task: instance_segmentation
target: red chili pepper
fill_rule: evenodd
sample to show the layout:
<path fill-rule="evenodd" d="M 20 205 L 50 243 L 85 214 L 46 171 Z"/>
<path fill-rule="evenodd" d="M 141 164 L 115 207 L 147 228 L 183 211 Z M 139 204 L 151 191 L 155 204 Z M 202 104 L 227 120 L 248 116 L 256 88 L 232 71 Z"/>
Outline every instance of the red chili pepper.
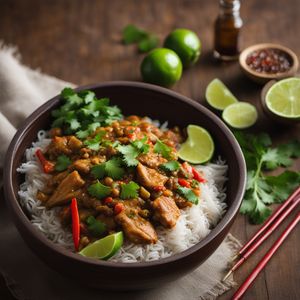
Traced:
<path fill-rule="evenodd" d="M 153 190 L 157 192 L 161 191 L 165 191 L 163 190 L 167 189 L 163 186 L 155 186 L 154 185 Z"/>
<path fill-rule="evenodd" d="M 179 185 L 183 186 L 184 187 L 190 188 L 190 183 L 186 180 L 182 178 L 178 178 L 178 181 Z"/>
<path fill-rule="evenodd" d="M 41 150 L 39 148 L 35 153 L 39 160 L 42 165 L 43 169 L 45 173 L 49 173 L 53 171 L 54 171 L 54 164 L 46 159 Z"/>
<path fill-rule="evenodd" d="M 206 182 L 206 179 L 200 175 L 200 173 L 196 170 L 194 169 L 196 168 L 192 168 L 193 178 L 199 182 L 202 183 Z"/>
<path fill-rule="evenodd" d="M 130 133 L 129 135 L 128 133 L 128 137 L 130 140 L 134 140 L 136 137 L 136 135 L 134 133 Z"/>
<path fill-rule="evenodd" d="M 114 207 L 114 212 L 116 215 L 120 213 L 124 210 L 124 205 L 123 204 L 119 202 L 120 203 L 117 203 Z"/>
<path fill-rule="evenodd" d="M 106 197 L 104 200 L 104 204 L 108 204 L 113 202 L 113 198 L 111 197 Z"/>
<path fill-rule="evenodd" d="M 71 206 L 72 222 L 72 229 L 74 246 L 76 251 L 78 251 L 79 246 L 80 234 L 80 227 L 79 214 L 78 209 L 77 202 L 76 198 L 73 198 L 71 202 Z"/>

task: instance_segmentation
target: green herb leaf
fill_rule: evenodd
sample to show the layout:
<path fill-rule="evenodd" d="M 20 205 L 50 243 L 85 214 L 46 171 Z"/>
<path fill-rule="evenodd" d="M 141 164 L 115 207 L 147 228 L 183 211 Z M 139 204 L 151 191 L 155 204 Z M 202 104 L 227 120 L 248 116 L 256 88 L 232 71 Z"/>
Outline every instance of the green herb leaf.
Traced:
<path fill-rule="evenodd" d="M 91 168 L 91 174 L 95 177 L 93 178 L 100 179 L 104 178 L 105 174 L 105 163 L 100 164 L 96 165 Z"/>
<path fill-rule="evenodd" d="M 131 143 L 135 148 L 139 150 L 139 152 L 143 154 L 147 154 L 149 151 L 150 146 L 151 145 L 147 144 L 148 138 L 145 136 L 143 139 L 139 140 L 137 140 Z"/>
<path fill-rule="evenodd" d="M 126 44 L 130 44 L 138 42 L 147 37 L 147 33 L 144 30 L 140 29 L 134 25 L 130 24 L 123 29 L 122 37 L 123 35 L 123 42 Z"/>
<path fill-rule="evenodd" d="M 192 189 L 184 187 L 178 186 L 176 190 L 177 192 L 177 193 L 190 202 L 194 204 L 198 204 L 199 200 L 199 199 L 195 193 L 194 193 Z"/>
<path fill-rule="evenodd" d="M 123 160 L 124 162 L 128 167 L 133 166 L 137 166 L 138 164 L 137 156 L 140 154 L 139 150 L 132 145 L 119 145 L 116 147 L 119 152 L 123 154 Z"/>
<path fill-rule="evenodd" d="M 291 157 L 300 157 L 300 143 L 295 141 L 271 148 L 272 143 L 269 135 L 263 133 L 256 135 L 247 134 L 240 132 L 236 132 L 235 135 L 239 142 L 245 157 L 248 171 L 247 174 L 247 184 L 246 191 L 241 208 L 241 213 L 248 215 L 253 223 L 260 224 L 272 213 L 267 205 L 279 202 L 285 200 L 294 188 L 300 184 L 300 173 L 290 171 L 286 171 L 277 176 L 264 176 L 263 169 L 273 170 L 280 166 L 286 167 L 291 165 L 292 162 Z"/>
<path fill-rule="evenodd" d="M 88 226 L 88 230 L 92 233 L 92 235 L 96 237 L 100 237 L 106 230 L 106 224 L 98 220 L 96 220 L 94 216 L 90 216 L 84 221 L 86 222 Z"/>
<path fill-rule="evenodd" d="M 93 123 L 89 124 L 86 130 L 81 130 L 77 132 L 76 131 L 76 136 L 81 139 L 83 139 L 87 137 L 91 134 L 99 127 L 100 127 L 100 123 L 98 122 Z"/>
<path fill-rule="evenodd" d="M 170 158 L 171 148 L 164 143 L 158 139 L 156 142 L 156 143 L 154 147 L 154 152 L 157 153 L 161 154 L 163 157 L 168 159 Z"/>
<path fill-rule="evenodd" d="M 126 199 L 137 198 L 138 196 L 138 191 L 140 187 L 138 184 L 132 181 L 131 181 L 127 184 L 123 184 L 121 185 L 121 189 L 120 198 L 122 199 Z"/>
<path fill-rule="evenodd" d="M 87 190 L 88 190 L 88 192 L 91 196 L 95 197 L 100 200 L 110 195 L 111 191 L 111 188 L 107 186 L 104 185 L 98 181 L 97 182 L 89 186 Z"/>
<path fill-rule="evenodd" d="M 107 175 L 108 176 L 114 179 L 118 179 L 122 178 L 125 173 L 125 172 L 124 168 L 121 167 L 122 163 L 122 160 L 119 158 L 112 158 L 105 163 L 105 171 Z"/>
<path fill-rule="evenodd" d="M 152 34 L 149 35 L 141 40 L 140 42 L 139 40 L 138 47 L 139 51 L 143 53 L 148 52 L 157 47 L 159 43 L 159 41 L 158 37 Z"/>
<path fill-rule="evenodd" d="M 180 166 L 179 162 L 177 161 L 170 161 L 160 165 L 159 167 L 163 170 L 167 172 L 173 172 L 179 170 Z"/>
<path fill-rule="evenodd" d="M 55 165 L 55 170 L 60 172 L 65 170 L 67 169 L 69 165 L 71 165 L 72 162 L 71 162 L 70 158 L 65 155 L 61 155 L 57 157 L 57 161 Z"/>
<path fill-rule="evenodd" d="M 97 151 L 100 149 L 100 144 L 102 139 L 105 134 L 105 131 L 100 131 L 93 139 L 89 139 L 84 141 L 84 146 L 85 144 L 88 148 L 92 150 Z"/>

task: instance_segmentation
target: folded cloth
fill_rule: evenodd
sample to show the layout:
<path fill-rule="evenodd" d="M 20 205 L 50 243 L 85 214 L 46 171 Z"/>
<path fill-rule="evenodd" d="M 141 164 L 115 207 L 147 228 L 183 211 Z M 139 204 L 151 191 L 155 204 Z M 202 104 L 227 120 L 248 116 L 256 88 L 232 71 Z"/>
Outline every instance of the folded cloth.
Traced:
<path fill-rule="evenodd" d="M 157 299 L 214 299 L 234 285 L 233 278 L 228 278 L 226 282 L 221 282 L 232 256 L 240 246 L 239 242 L 230 234 L 213 255 L 195 271 L 177 281 L 153 290 L 123 293 L 106 292 L 81 286 L 68 280 L 49 268 L 32 253 L 24 242 L 11 221 L 4 203 L 3 192 L 0 192 L 0 238 L 1 242 L 0 253 L 0 271 L 5 279 L 8 287 L 17 299 L 42 299 L 46 300 L 61 299 L 99 299 L 137 299 L 150 300 Z M 46 100 L 58 94 L 63 87 L 75 85 L 40 73 L 20 64 L 14 48 L 9 48 L 0 44 L 0 124 L 1 128 L 0 137 L 0 169 L 3 165 L 3 159 L 8 145 L 17 128 L 26 116 Z"/>

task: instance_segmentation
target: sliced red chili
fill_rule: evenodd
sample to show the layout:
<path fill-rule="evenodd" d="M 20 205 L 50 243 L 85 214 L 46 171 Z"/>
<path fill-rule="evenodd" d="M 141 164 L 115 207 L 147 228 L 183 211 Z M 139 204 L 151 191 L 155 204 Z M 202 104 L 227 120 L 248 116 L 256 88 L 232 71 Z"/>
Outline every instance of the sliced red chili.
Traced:
<path fill-rule="evenodd" d="M 71 206 L 72 224 L 72 229 L 74 246 L 76 251 L 78 251 L 79 247 L 80 235 L 80 227 L 79 214 L 78 209 L 77 202 L 76 198 L 73 198 L 71 202 Z"/>
<path fill-rule="evenodd" d="M 186 180 L 182 178 L 178 178 L 178 181 L 179 185 L 183 186 L 184 187 L 190 188 L 190 183 Z"/>
<path fill-rule="evenodd" d="M 42 166 L 45 173 L 49 173 L 54 171 L 54 167 L 55 165 L 51 162 L 47 160 L 40 149 L 37 149 L 35 153 L 39 160 Z"/>
<path fill-rule="evenodd" d="M 200 173 L 194 168 L 192 168 L 193 178 L 199 182 L 202 183 L 206 182 L 206 179 L 200 175 Z"/>
<path fill-rule="evenodd" d="M 104 200 L 104 204 L 108 204 L 113 202 L 113 198 L 111 197 L 106 197 Z"/>
<path fill-rule="evenodd" d="M 124 210 L 124 205 L 122 203 L 118 202 L 114 207 L 114 212 L 116 215 L 120 213 Z"/>

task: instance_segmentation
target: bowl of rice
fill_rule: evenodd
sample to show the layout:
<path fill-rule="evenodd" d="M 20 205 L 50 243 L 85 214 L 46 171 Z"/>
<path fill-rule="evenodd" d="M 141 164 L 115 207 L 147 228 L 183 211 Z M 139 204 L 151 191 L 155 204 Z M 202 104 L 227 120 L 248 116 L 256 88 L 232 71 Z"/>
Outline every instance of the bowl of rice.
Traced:
<path fill-rule="evenodd" d="M 238 212 L 245 189 L 246 175 L 246 166 L 241 150 L 232 133 L 220 119 L 200 104 L 188 98 L 167 89 L 148 84 L 133 82 L 109 82 L 76 88 L 75 92 L 90 90 L 99 98 L 106 97 L 121 109 L 124 116 L 132 115 L 147 116 L 147 120 L 159 128 L 162 132 L 175 126 L 184 129 L 191 123 L 204 127 L 214 139 L 215 153 L 209 162 L 193 167 L 206 178 L 201 184 L 201 194 L 196 204 L 180 209 L 180 215 L 174 224 L 168 228 L 161 226 L 156 227 L 155 242 L 137 244 L 130 241 L 130 232 L 124 231 L 128 238 L 116 254 L 106 260 L 94 259 L 77 254 L 73 247 L 72 234 L 62 226 L 57 214 L 57 208 L 47 209 L 36 195 L 45 185 L 50 175 L 43 173 L 36 155 L 38 149 L 45 151 L 52 141 L 49 132 L 53 118 L 53 111 L 61 105 L 61 96 L 59 95 L 51 99 L 30 115 L 19 129 L 11 143 L 6 156 L 4 187 L 6 201 L 15 224 L 24 240 L 34 253 L 49 266 L 58 272 L 81 283 L 95 288 L 119 290 L 131 290 L 155 287 L 182 277 L 201 265 L 219 246 L 227 234 Z"/>

